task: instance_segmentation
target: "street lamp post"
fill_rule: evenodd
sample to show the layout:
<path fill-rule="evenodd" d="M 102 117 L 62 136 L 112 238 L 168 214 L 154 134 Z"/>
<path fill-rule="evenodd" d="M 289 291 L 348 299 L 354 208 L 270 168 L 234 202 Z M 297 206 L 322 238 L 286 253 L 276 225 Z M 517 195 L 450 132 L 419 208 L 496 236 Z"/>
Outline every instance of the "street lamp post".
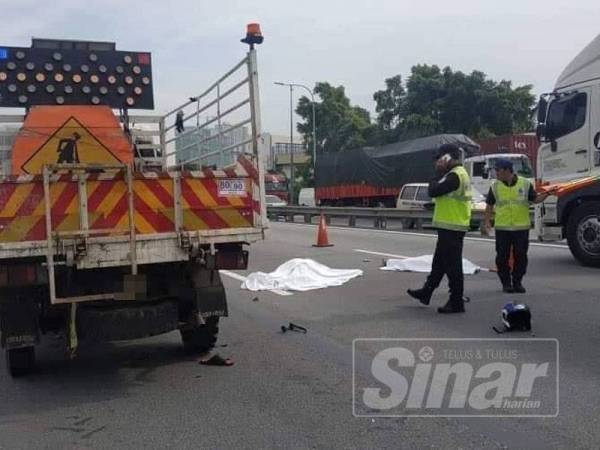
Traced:
<path fill-rule="evenodd" d="M 276 85 L 286 86 L 290 86 L 290 103 L 292 102 L 292 91 L 293 87 L 299 87 L 305 89 L 309 94 L 311 98 L 312 112 L 312 150 L 313 172 L 316 173 L 316 124 L 315 103 L 314 94 L 312 90 L 306 86 L 298 83 L 293 83 L 275 82 Z M 293 174 L 294 170 L 293 161 L 293 155 L 291 158 L 291 173 Z M 292 130 L 290 133 L 291 139 L 292 142 Z M 292 104 L 289 105 L 292 112 L 292 110 Z M 291 111 L 290 118 L 293 116 Z M 291 123 L 291 129 L 293 126 Z"/>
<path fill-rule="evenodd" d="M 317 125 L 315 113 L 315 95 L 311 89 L 301 84 L 292 83 L 292 86 L 296 86 L 305 89 L 309 93 L 312 106 L 313 114 L 313 168 L 317 158 Z"/>
<path fill-rule="evenodd" d="M 290 180 L 288 188 L 289 194 L 289 204 L 293 204 L 294 185 L 295 175 L 294 159 L 293 144 L 293 84 L 279 82 L 275 82 L 276 85 L 289 86 L 290 92 L 290 152 L 289 150 L 290 158 Z"/>

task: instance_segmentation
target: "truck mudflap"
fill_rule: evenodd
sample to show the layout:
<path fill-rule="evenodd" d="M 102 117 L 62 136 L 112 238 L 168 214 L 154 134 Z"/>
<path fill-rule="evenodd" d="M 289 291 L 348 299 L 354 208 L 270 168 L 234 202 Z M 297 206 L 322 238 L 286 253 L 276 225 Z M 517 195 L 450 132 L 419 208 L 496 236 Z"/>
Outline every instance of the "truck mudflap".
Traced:
<path fill-rule="evenodd" d="M 228 316 L 228 309 L 225 289 L 220 275 L 218 270 L 197 270 L 193 277 L 192 285 L 184 295 L 191 299 L 191 303 L 195 308 L 195 312 L 201 317 L 203 322 L 210 317 L 215 317 Z"/>
<path fill-rule="evenodd" d="M 0 325 L 1 337 L 0 342 L 3 348 L 8 350 L 35 346 L 39 343 L 40 337 L 40 332 L 38 319 L 39 315 L 33 295 L 21 295 L 15 293 L 11 295 L 3 295 L 0 299 Z"/>

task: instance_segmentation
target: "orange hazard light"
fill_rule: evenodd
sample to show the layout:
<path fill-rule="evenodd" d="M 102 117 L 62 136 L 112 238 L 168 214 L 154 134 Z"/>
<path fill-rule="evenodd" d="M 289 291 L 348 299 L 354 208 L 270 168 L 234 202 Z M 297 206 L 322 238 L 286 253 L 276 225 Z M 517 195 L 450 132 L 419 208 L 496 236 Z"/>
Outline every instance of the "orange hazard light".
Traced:
<path fill-rule="evenodd" d="M 256 23 L 248 23 L 246 29 L 246 37 L 240 41 L 247 44 L 249 44 L 252 49 L 255 44 L 261 44 L 264 39 L 260 28 L 260 24 Z"/>
<path fill-rule="evenodd" d="M 250 23 L 248 24 L 247 25 L 247 32 L 246 30 L 247 35 L 259 36 L 263 36 L 262 35 L 259 23 Z"/>

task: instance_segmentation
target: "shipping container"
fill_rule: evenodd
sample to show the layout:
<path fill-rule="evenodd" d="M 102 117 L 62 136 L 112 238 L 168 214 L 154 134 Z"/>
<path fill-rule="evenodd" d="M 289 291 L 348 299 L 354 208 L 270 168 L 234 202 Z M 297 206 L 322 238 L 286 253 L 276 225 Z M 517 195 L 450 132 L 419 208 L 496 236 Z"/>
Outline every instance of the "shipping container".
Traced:
<path fill-rule="evenodd" d="M 520 134 L 505 135 L 487 139 L 476 140 L 481 149 L 481 154 L 504 153 L 518 153 L 527 155 L 534 170 L 534 174 L 537 174 L 537 154 L 539 143 L 538 139 L 534 133 L 524 133 Z"/>

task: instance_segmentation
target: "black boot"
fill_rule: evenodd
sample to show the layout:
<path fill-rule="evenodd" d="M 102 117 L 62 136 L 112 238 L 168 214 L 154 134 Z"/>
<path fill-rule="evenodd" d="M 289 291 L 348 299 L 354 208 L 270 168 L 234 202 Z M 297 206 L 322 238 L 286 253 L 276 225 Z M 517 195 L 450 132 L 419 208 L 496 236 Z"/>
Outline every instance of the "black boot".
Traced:
<path fill-rule="evenodd" d="M 513 292 L 518 293 L 526 293 L 526 290 L 521 283 L 521 280 L 513 280 Z"/>
<path fill-rule="evenodd" d="M 415 290 L 411 289 L 408 289 L 407 292 L 410 296 L 418 300 L 424 305 L 429 305 L 434 289 L 426 284 L 420 289 Z"/>
<path fill-rule="evenodd" d="M 502 291 L 505 293 L 513 293 L 514 291 L 513 285 L 511 282 L 510 276 L 502 275 L 499 276 L 502 286 Z"/>
<path fill-rule="evenodd" d="M 504 284 L 503 282 L 502 289 L 504 293 L 514 293 L 515 291 L 515 289 L 512 284 L 508 283 Z"/>
<path fill-rule="evenodd" d="M 451 313 L 465 313 L 464 305 L 464 301 L 462 297 L 450 297 L 447 303 L 442 307 L 438 308 L 438 313 L 446 314 Z"/>

